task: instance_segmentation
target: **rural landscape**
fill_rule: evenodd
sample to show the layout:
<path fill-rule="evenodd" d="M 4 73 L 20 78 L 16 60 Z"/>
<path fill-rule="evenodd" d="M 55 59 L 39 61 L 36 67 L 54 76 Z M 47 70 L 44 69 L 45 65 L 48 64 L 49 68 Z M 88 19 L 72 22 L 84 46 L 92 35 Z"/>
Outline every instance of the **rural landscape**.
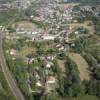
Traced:
<path fill-rule="evenodd" d="M 0 0 L 0 100 L 100 100 L 100 0 Z"/>

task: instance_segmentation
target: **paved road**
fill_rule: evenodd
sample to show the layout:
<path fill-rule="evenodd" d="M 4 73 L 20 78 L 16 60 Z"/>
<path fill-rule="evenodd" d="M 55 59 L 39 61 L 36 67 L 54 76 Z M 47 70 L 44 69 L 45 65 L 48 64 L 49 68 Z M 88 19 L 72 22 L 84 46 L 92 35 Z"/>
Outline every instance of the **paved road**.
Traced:
<path fill-rule="evenodd" d="M 2 40 L 3 36 L 1 31 L 0 34 L 0 64 L 4 73 L 4 75 L 7 81 L 10 88 L 14 95 L 16 99 L 17 100 L 25 100 L 25 99 L 21 92 L 17 86 L 16 83 L 13 78 L 10 72 L 6 63 L 6 62 L 3 52 L 2 44 Z"/>

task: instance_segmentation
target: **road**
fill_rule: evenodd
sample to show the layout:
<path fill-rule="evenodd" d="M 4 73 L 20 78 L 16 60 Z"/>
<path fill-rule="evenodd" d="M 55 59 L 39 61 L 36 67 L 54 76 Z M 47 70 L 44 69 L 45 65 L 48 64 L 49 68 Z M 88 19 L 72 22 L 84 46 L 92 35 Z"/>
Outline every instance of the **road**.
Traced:
<path fill-rule="evenodd" d="M 25 100 L 24 96 L 23 95 L 17 85 L 11 74 L 11 73 L 6 63 L 6 62 L 3 51 L 2 44 L 3 33 L 1 31 L 0 33 L 0 64 L 2 68 L 2 70 L 6 79 L 9 86 L 16 99 L 17 100 Z"/>

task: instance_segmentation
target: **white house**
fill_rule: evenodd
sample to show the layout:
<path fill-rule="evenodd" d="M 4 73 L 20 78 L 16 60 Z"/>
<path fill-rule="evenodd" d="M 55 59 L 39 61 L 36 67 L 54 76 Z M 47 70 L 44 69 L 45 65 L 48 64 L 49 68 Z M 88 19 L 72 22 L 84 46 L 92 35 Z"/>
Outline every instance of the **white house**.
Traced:
<path fill-rule="evenodd" d="M 16 54 L 16 50 L 15 49 L 11 49 L 10 51 L 10 55 L 15 55 Z"/>
<path fill-rule="evenodd" d="M 36 86 L 41 87 L 42 85 L 40 81 L 37 81 L 36 84 Z"/>
<path fill-rule="evenodd" d="M 45 40 L 54 40 L 56 37 L 53 35 L 44 35 L 43 38 Z"/>
<path fill-rule="evenodd" d="M 47 80 L 47 84 L 52 84 L 56 83 L 56 81 L 55 77 L 51 76 L 48 76 Z"/>

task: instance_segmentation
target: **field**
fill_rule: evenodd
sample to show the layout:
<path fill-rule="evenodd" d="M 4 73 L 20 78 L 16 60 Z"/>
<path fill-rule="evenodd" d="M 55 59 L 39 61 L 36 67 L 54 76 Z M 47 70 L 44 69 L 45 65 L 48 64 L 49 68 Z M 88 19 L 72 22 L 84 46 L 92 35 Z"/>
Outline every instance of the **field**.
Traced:
<path fill-rule="evenodd" d="M 83 23 L 72 23 L 68 25 L 72 28 L 72 30 L 76 29 L 80 27 L 82 27 L 86 29 L 91 33 L 94 33 L 95 31 L 95 29 L 93 23 L 90 21 L 86 21 Z M 90 24 L 92 25 L 89 25 Z"/>
<path fill-rule="evenodd" d="M 35 50 L 31 47 L 24 46 L 23 48 L 22 46 L 22 48 L 18 53 L 17 55 L 21 57 L 24 57 L 33 52 L 35 52 Z"/>
<path fill-rule="evenodd" d="M 20 21 L 15 23 L 14 22 L 13 27 L 20 29 L 22 29 L 32 31 L 39 31 L 39 32 L 43 31 L 43 30 L 37 27 L 37 25 L 28 21 Z"/>
<path fill-rule="evenodd" d="M 55 43 L 49 42 L 50 43 L 46 42 L 48 43 L 45 42 L 41 43 L 43 44 L 39 43 L 39 48 L 37 48 L 37 47 L 33 42 L 33 45 L 31 46 L 27 46 L 27 44 L 24 44 L 23 48 L 22 46 L 21 49 L 17 52 L 17 56 L 22 57 L 24 57 L 28 55 L 29 54 L 34 54 L 32 55 L 37 54 L 38 49 L 39 50 L 44 52 L 45 54 L 48 50 L 52 50 L 50 49 L 55 50 Z"/>
<path fill-rule="evenodd" d="M 87 69 L 88 69 L 88 65 L 86 61 L 84 60 L 82 56 L 79 55 L 81 54 L 74 53 L 70 53 L 69 56 L 73 61 L 77 64 L 79 72 L 80 72 L 80 76 L 81 80 L 89 80 L 89 73 Z"/>

